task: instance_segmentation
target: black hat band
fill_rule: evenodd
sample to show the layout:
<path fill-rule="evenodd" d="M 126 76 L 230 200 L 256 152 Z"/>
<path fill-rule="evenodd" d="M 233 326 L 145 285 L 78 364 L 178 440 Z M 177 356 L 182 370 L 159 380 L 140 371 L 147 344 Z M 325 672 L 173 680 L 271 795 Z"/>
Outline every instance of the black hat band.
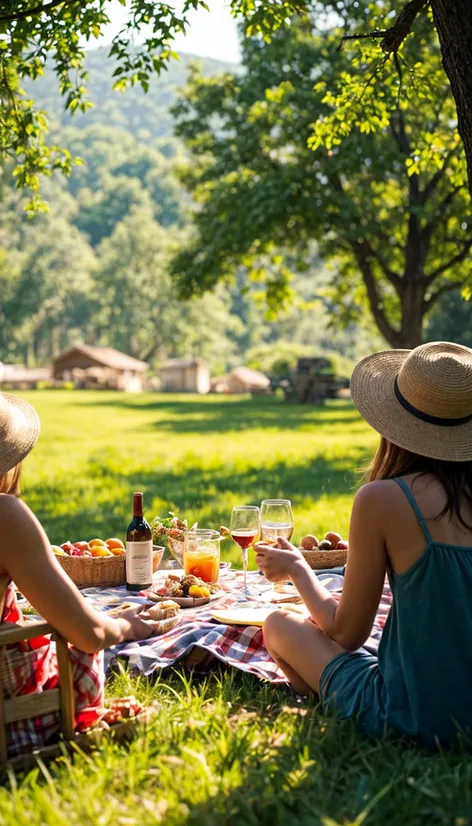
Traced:
<path fill-rule="evenodd" d="M 459 418 L 447 418 L 434 416 L 423 412 L 407 401 L 401 392 L 398 385 L 398 375 L 395 379 L 394 386 L 395 395 L 398 401 L 406 411 L 422 421 L 435 425 L 447 427 L 461 425 L 472 421 L 472 414 Z"/>

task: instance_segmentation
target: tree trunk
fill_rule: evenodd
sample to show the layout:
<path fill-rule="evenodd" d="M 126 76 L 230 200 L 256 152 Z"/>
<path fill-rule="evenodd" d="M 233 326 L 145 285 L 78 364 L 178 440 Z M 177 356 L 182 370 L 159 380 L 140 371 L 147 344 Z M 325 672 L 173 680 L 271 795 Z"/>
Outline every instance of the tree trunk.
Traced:
<path fill-rule="evenodd" d="M 456 104 L 458 119 L 458 130 L 464 146 L 467 163 L 469 186 L 472 195 L 472 0 L 431 0 L 431 7 L 441 46 L 443 65 L 450 82 L 452 91 Z"/>
<path fill-rule="evenodd" d="M 398 342 L 397 347 L 403 349 L 412 349 L 418 346 L 422 343 L 422 331 L 425 312 L 425 290 L 422 277 L 409 276 L 405 278 L 404 288 L 401 297 L 401 326 L 398 336 Z"/>

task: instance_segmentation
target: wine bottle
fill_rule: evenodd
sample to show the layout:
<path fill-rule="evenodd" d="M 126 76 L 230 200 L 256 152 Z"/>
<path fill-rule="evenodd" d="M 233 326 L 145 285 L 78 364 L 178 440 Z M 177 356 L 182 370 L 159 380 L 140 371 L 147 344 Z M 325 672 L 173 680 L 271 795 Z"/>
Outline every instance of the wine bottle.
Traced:
<path fill-rule="evenodd" d="M 143 514 L 143 493 L 133 493 L 133 518 L 127 529 L 126 538 L 126 589 L 135 592 L 151 587 L 152 583 L 152 536 L 151 529 Z"/>

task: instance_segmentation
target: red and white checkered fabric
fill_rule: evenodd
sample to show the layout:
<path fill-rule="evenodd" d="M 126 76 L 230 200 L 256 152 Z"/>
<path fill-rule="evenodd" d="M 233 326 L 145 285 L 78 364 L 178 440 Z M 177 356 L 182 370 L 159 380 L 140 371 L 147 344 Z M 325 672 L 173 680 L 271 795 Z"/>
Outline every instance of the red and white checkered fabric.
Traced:
<path fill-rule="evenodd" d="M 55 645 L 46 635 L 0 648 L 0 667 L 5 697 L 15 697 L 37 693 L 58 687 L 59 682 Z M 80 730 L 84 727 L 85 721 L 89 724 L 93 721 L 95 708 L 98 720 L 101 715 L 98 708 L 103 705 L 104 673 L 102 652 L 93 655 L 87 654 L 71 647 L 69 651 L 72 663 L 75 696 L 76 728 Z M 59 712 L 52 712 L 40 716 L 9 724 L 7 728 L 7 745 L 9 757 L 14 757 L 37 748 L 47 745 L 57 739 L 59 731 Z M 20 623 L 24 620 L 17 604 L 14 585 L 10 583 L 6 590 L 4 607 L 1 622 Z"/>

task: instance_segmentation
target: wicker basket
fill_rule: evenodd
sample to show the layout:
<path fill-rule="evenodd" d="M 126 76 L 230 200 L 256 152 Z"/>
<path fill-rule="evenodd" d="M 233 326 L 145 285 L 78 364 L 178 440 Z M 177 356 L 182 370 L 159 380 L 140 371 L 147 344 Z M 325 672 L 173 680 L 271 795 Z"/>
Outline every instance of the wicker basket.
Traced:
<path fill-rule="evenodd" d="M 333 568 L 345 565 L 347 560 L 347 550 L 328 550 L 324 551 L 314 550 L 306 550 L 300 548 L 301 552 L 311 568 L 316 570 Z"/>
<path fill-rule="evenodd" d="M 96 557 L 58 556 L 57 558 L 62 567 L 72 580 L 79 588 L 94 587 L 112 587 L 124 585 L 126 581 L 126 574 L 125 555 L 109 557 Z M 162 546 L 153 546 L 153 572 L 157 571 L 164 551 Z"/>

